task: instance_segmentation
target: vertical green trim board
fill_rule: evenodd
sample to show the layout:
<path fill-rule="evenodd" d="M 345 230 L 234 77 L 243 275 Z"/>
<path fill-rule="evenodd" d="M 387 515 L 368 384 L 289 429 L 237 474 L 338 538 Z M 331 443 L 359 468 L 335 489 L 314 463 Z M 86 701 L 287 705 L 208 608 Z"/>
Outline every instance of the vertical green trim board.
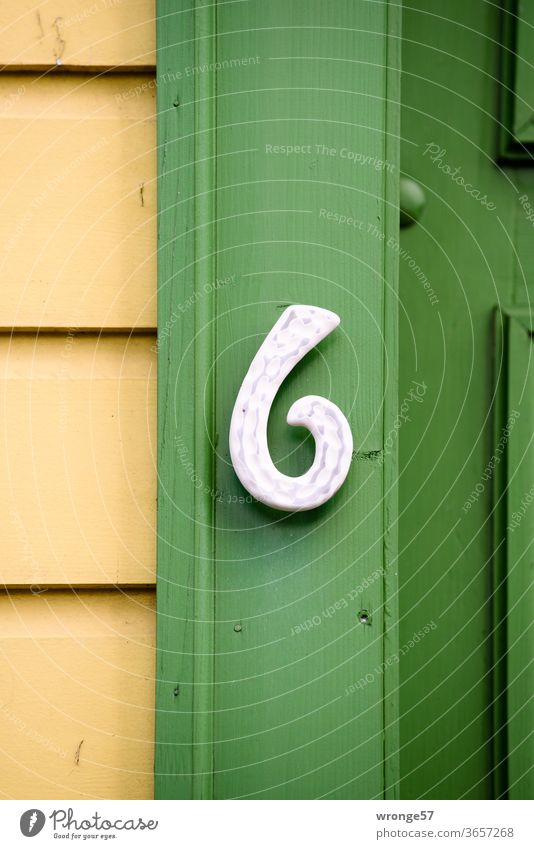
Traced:
<path fill-rule="evenodd" d="M 384 463 L 384 652 L 385 671 L 384 676 L 384 798 L 399 798 L 399 667 L 397 663 L 387 664 L 388 659 L 398 652 L 399 636 L 398 619 L 399 615 L 398 592 L 398 444 L 394 445 L 388 463 Z M 384 447 L 388 436 L 388 428 L 398 413 L 398 263 L 395 250 L 385 253 L 384 272 L 384 299 L 385 357 L 384 370 L 386 385 L 384 401 Z M 386 147 L 385 159 L 395 163 L 399 168 L 400 120 L 401 97 L 400 82 L 401 58 L 401 27 L 402 7 L 391 3 L 388 7 L 386 54 L 387 75 L 385 109 Z M 385 232 L 395 238 L 398 233 L 399 184 L 385 177 L 384 182 L 385 214 Z"/>
<path fill-rule="evenodd" d="M 214 503 L 210 486 L 195 488 L 195 607 L 194 654 L 193 729 L 193 798 L 213 798 L 213 752 L 210 743 L 213 738 L 213 723 L 214 587 L 215 544 L 214 525 Z M 195 292 L 203 294 L 203 282 L 215 279 L 216 259 L 215 229 L 216 145 L 216 107 L 215 74 L 203 73 L 194 76 L 195 84 L 194 123 L 195 127 L 194 170 Z M 201 479 L 206 482 L 214 480 L 214 455 L 211 447 L 214 432 L 214 374 L 212 367 L 215 356 L 215 339 L 216 289 L 199 298 L 195 306 L 195 337 L 194 424 L 195 466 Z M 216 5 L 196 5 L 194 13 L 195 67 L 211 66 L 216 62 Z"/>
<path fill-rule="evenodd" d="M 386 247 L 388 238 L 398 239 L 398 194 L 400 6 L 339 0 L 334 9 L 320 0 L 294 5 L 282 0 L 228 0 L 216 3 L 157 0 L 158 203 L 158 598 L 155 792 L 157 798 L 396 798 L 398 785 L 397 682 L 396 449 L 383 450 L 397 413 L 397 252 Z M 347 415 L 355 440 L 354 460 L 344 487 L 330 502 L 309 513 L 282 514 L 256 503 L 240 485 L 230 463 L 228 436 L 231 408 L 254 353 L 283 310 L 290 303 L 307 303 L 332 309 L 341 316 L 342 326 L 304 359 L 280 388 L 269 420 L 269 445 L 274 462 L 287 474 L 300 474 L 313 459 L 313 440 L 300 429 L 287 427 L 285 416 L 294 399 L 311 393 L 330 397 Z"/>
<path fill-rule="evenodd" d="M 156 796 L 162 798 L 211 798 L 213 794 L 213 758 L 212 754 L 213 690 L 214 550 L 213 515 L 214 502 L 208 482 L 213 479 L 213 452 L 208 448 L 213 439 L 214 385 L 213 381 L 215 290 L 205 292 L 204 283 L 215 278 L 215 106 L 214 75 L 185 73 L 185 69 L 214 63 L 216 5 L 183 4 L 183 9 L 171 1 L 158 3 L 157 29 L 158 51 L 157 90 L 158 136 L 158 574 L 156 765 Z"/>

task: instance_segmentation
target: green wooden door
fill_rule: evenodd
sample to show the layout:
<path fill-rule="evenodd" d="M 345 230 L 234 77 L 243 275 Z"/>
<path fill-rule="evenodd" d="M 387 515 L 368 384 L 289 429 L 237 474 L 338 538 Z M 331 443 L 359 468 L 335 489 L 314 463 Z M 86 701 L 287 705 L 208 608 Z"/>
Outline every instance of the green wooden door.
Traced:
<path fill-rule="evenodd" d="M 399 8 L 394 2 L 287 3 L 280 0 L 203 4 L 160 0 L 158 7 L 159 237 L 158 656 L 156 794 L 159 798 L 376 798 L 396 796 L 398 779 L 397 734 L 396 487 L 396 254 L 385 246 L 397 237 Z M 256 350 L 287 304 L 323 306 L 340 314 L 341 327 L 303 360 L 282 386 L 271 414 L 269 440 L 273 460 L 288 475 L 303 472 L 313 460 L 313 439 L 304 431 L 286 426 L 285 416 L 294 399 L 312 393 L 331 398 L 349 418 L 356 448 L 346 485 L 328 504 L 307 513 L 282 514 L 255 502 L 239 484 L 230 462 L 228 432 L 234 400 Z"/>
<path fill-rule="evenodd" d="M 532 791 L 528 770 L 534 759 L 531 706 L 532 678 L 531 592 L 532 574 L 532 515 L 510 536 L 500 507 L 520 504 L 534 483 L 532 460 L 532 344 L 527 332 L 534 291 L 534 213 L 533 127 L 525 119 L 533 114 L 531 3 L 468 3 L 452 0 L 437 12 L 432 0 L 406 0 L 403 13 L 402 170 L 423 187 L 428 202 L 419 223 L 402 232 L 400 259 L 400 399 L 417 379 L 428 387 L 422 404 L 414 404 L 400 434 L 399 512 L 400 646 L 432 621 L 437 626 L 402 657 L 400 707 L 402 796 L 406 798 L 528 798 Z M 513 320 L 513 339 L 521 348 L 509 377 L 505 361 L 509 352 L 502 336 L 512 308 L 521 307 L 523 327 Z M 516 395 L 503 399 L 509 385 Z M 509 420 L 515 408 L 520 418 Z"/>

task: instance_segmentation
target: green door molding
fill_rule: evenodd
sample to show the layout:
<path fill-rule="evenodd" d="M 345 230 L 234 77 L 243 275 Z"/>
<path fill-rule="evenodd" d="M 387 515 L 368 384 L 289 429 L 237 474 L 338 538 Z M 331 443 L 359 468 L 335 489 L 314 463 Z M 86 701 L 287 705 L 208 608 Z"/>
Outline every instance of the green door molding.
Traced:
<path fill-rule="evenodd" d="M 295 5 L 280 0 L 203 4 L 158 0 L 157 11 L 158 197 L 158 584 L 155 797 L 160 798 L 396 798 L 398 785 L 397 504 L 397 282 L 398 194 L 400 7 L 395 3 L 340 2 L 333 7 L 317 0 Z M 269 446 L 273 460 L 284 474 L 302 474 L 313 460 L 313 440 L 303 430 L 288 427 L 284 419 L 293 401 L 310 393 L 330 398 L 347 416 L 354 438 L 354 457 L 346 482 L 332 500 L 309 513 L 282 514 L 254 501 L 240 484 L 231 465 L 228 438 L 232 405 L 255 352 L 286 306 L 300 303 L 327 308 L 341 316 L 341 327 L 306 356 L 286 380 L 274 402 L 269 424 Z"/>
<path fill-rule="evenodd" d="M 531 799 L 534 791 L 532 728 L 534 724 L 534 672 L 532 664 L 532 635 L 534 615 L 534 593 L 533 589 L 534 501 L 533 470 L 534 462 L 534 318 L 530 310 L 522 308 L 509 308 L 496 313 L 496 398 L 494 456 L 497 460 L 494 488 L 494 684 L 495 798 Z"/>
<path fill-rule="evenodd" d="M 534 163 L 534 104 L 532 98 L 534 75 L 533 53 L 534 49 L 534 7 L 530 0 L 503 0 L 501 13 L 502 17 L 501 29 L 502 35 L 500 72 L 502 83 L 500 95 L 501 109 L 499 133 L 500 149 L 500 156 L 502 160 L 530 166 Z"/>

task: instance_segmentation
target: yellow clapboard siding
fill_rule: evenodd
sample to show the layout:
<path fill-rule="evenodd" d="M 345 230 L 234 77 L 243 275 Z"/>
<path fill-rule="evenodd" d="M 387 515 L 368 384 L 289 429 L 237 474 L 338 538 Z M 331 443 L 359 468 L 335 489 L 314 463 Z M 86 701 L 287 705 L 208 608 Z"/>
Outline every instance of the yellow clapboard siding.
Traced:
<path fill-rule="evenodd" d="M 156 327 L 156 219 L 155 82 L 151 76 L 120 76 L 91 78 L 81 75 L 48 75 L 44 77 L 12 74 L 0 76 L 0 149 L 3 176 L 0 203 L 0 271 L 2 283 L 0 327 L 80 327 L 105 328 Z"/>
<path fill-rule="evenodd" d="M 62 0 L 2 0 L 0 7 L 0 31 L 2 35 L 0 50 L 0 62 L 3 67 L 47 69 L 59 63 L 68 68 L 95 69 L 123 66 L 148 68 L 155 65 L 155 0 Z"/>
<path fill-rule="evenodd" d="M 0 561 L 0 581 L 11 586 L 150 584 L 154 581 L 155 558 L 156 444 L 155 420 L 156 416 L 154 337 L 148 335 L 32 334 L 0 335 L 0 400 L 3 419 L 0 467 L 0 514 L 2 518 L 2 557 Z"/>
<path fill-rule="evenodd" d="M 20 592 L 0 595 L 0 759 L 0 797 L 16 799 L 151 798 L 153 793 L 155 593 L 111 591 L 94 592 L 47 591 L 39 595 Z"/>

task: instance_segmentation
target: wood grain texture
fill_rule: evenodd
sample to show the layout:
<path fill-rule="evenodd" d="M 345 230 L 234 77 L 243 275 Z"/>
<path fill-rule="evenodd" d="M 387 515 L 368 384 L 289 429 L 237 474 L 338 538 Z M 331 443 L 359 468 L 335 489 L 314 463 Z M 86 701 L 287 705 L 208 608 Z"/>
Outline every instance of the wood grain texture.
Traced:
<path fill-rule="evenodd" d="M 157 798 L 359 798 L 396 794 L 395 692 L 385 692 L 384 651 L 396 652 L 394 628 L 384 643 L 385 616 L 396 618 L 389 603 L 395 592 L 394 497 L 384 506 L 385 485 L 395 478 L 395 449 L 383 455 L 384 435 L 392 430 L 396 366 L 394 297 L 397 265 L 386 258 L 384 240 L 396 234 L 395 197 L 397 178 L 396 52 L 387 46 L 399 33 L 394 4 L 337 3 L 335 11 L 319 1 L 295 8 L 277 1 L 218 4 L 216 22 L 200 7 L 178 18 L 166 1 L 159 4 L 158 97 L 160 218 L 158 303 L 160 331 L 170 323 L 175 305 L 189 298 L 195 317 L 174 321 L 159 344 L 159 441 L 158 666 L 156 790 Z M 311 463 L 312 445 L 283 422 L 294 399 L 311 392 L 331 398 L 349 418 L 357 450 L 347 482 L 335 499 L 312 513 L 283 517 L 247 498 L 230 465 L 227 431 L 238 388 L 262 339 L 289 303 L 308 303 L 332 309 L 341 316 L 341 330 L 304 359 L 284 384 L 273 406 L 269 431 L 270 452 L 281 471 L 295 475 Z M 206 67 L 201 79 L 176 86 L 166 83 L 171 68 L 200 62 Z M 362 222 L 362 228 L 339 222 L 341 216 Z M 371 624 L 363 625 L 358 616 L 366 610 Z"/>
<path fill-rule="evenodd" d="M 66 335 L 56 334 L 0 336 L 0 395 L 3 413 L 0 488 L 3 554 L 0 570 L 0 581 L 10 586 L 149 584 L 154 583 L 155 547 L 155 374 L 154 339 L 150 336 L 97 336 L 74 333 Z"/>
<path fill-rule="evenodd" d="M 2 411 L 0 466 L 1 584 L 22 589 L 0 594 L 0 794 L 1 798 L 141 799 L 153 796 L 155 623 L 155 592 L 123 589 L 128 585 L 153 587 L 155 579 L 156 422 L 155 335 L 129 331 L 156 328 L 156 301 L 154 3 L 149 0 L 71 0 L 64 2 L 6 1 L 0 7 L 0 64 L 5 72 L 0 78 L 0 148 L 4 168 L 0 209 L 1 329 L 16 333 L 0 333 L 0 392 Z M 84 334 L 86 329 L 125 330 L 123 334 Z M 128 73 L 103 75 L 108 69 Z"/>
<path fill-rule="evenodd" d="M 152 796 L 154 647 L 155 635 L 154 592 L 51 592 L 36 595 L 29 593 L 5 593 L 0 596 L 0 749 L 3 766 L 0 781 L 1 798 L 31 799 L 144 799 Z"/>
<path fill-rule="evenodd" d="M 122 328 L 155 326 L 156 227 L 155 222 L 155 82 L 151 76 L 106 77 L 92 78 L 80 75 L 35 77 L 9 74 L 0 78 L 0 148 L 4 169 L 3 190 L 0 205 L 0 264 L 3 282 L 0 310 L 0 327 L 69 327 Z"/>
<path fill-rule="evenodd" d="M 0 30 L 2 37 L 0 52 L 0 66 L 4 69 L 30 69 L 49 70 L 57 68 L 83 70 L 150 68 L 155 65 L 155 51 L 154 0 L 60 0 L 3 0 L 0 11 Z"/>

